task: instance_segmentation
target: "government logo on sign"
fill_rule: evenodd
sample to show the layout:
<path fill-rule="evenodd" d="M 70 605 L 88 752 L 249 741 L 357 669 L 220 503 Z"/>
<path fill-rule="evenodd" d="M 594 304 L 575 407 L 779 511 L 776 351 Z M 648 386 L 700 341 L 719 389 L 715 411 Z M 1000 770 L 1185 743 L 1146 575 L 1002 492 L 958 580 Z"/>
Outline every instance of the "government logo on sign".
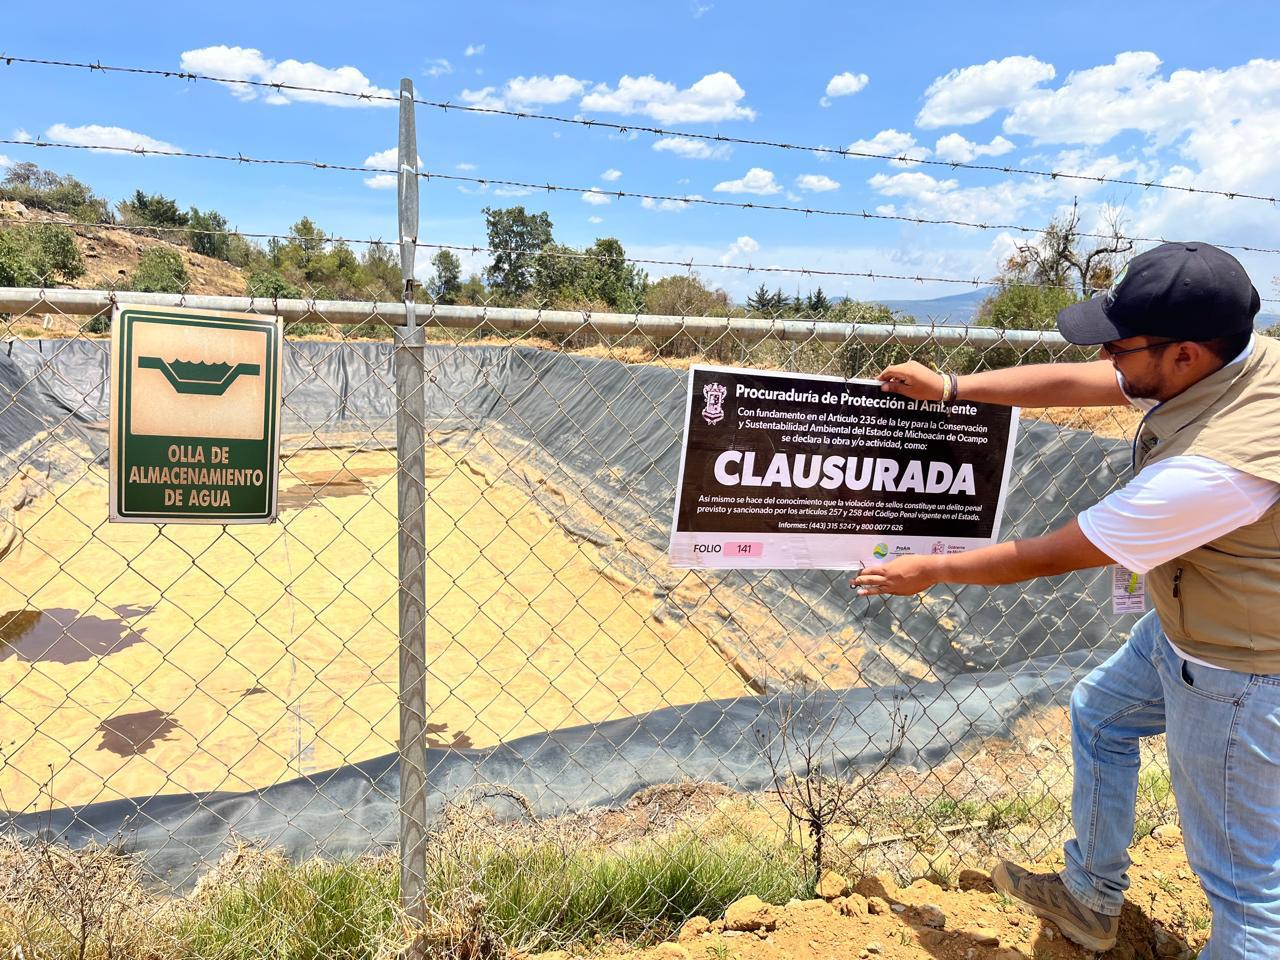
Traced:
<path fill-rule="evenodd" d="M 721 422 L 725 418 L 723 403 L 727 395 L 727 388 L 719 382 L 707 383 L 703 388 L 704 408 L 702 415 L 704 420 L 709 426 L 713 426 Z"/>

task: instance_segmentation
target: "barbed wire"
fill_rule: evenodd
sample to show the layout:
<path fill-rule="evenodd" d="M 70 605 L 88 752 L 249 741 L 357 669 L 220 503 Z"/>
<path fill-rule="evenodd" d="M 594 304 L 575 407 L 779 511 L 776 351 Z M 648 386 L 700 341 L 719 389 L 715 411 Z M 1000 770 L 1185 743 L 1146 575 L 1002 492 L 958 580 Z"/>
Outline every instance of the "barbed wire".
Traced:
<path fill-rule="evenodd" d="M 681 137 L 724 144 L 754 146 L 852 158 L 878 160 L 1033 177 L 1055 180 L 1069 180 L 1217 196 L 1228 199 L 1245 199 L 1277 204 L 1278 197 L 1224 189 L 1201 187 L 1070 172 L 967 162 L 923 159 L 903 154 L 886 154 L 820 145 L 804 145 L 766 139 L 737 137 L 591 119 L 430 100 L 414 97 L 415 104 L 441 110 L 511 117 L 610 130 L 622 133 L 640 132 L 662 137 Z M 281 82 L 224 77 L 182 70 L 106 65 L 99 60 L 94 63 L 0 55 L 6 65 L 21 64 L 77 68 L 106 73 L 110 72 L 187 80 L 199 80 L 273 90 L 280 93 L 288 91 L 352 98 L 360 101 L 398 103 L 398 95 L 347 91 Z"/>
<path fill-rule="evenodd" d="M 639 266 L 667 266 L 688 269 L 725 270 L 749 273 L 802 275 L 806 276 L 945 283 L 979 287 L 996 284 L 996 280 L 982 277 L 966 278 L 881 273 L 873 271 L 845 271 L 806 267 L 760 266 L 626 256 L 619 257 L 603 254 L 558 249 L 528 250 L 521 248 L 426 242 L 417 241 L 415 248 L 475 254 L 504 254 L 602 262 L 623 262 Z M 237 236 L 252 240 L 312 241 L 334 244 L 380 245 L 395 250 L 397 242 L 374 238 L 369 239 L 334 236 L 319 238 L 301 237 L 295 234 L 262 233 L 173 226 L 143 226 L 54 219 L 46 221 L 37 221 L 0 217 L 0 223 L 22 226 L 58 225 L 88 229 L 121 230 L 143 234 L 158 232 L 218 236 Z M 1070 285 L 1029 283 L 1020 285 L 1056 289 L 1076 289 Z"/>
<path fill-rule="evenodd" d="M 847 271 L 808 267 L 763 266 L 684 260 L 621 256 L 560 249 L 527 250 L 522 248 L 418 241 L 413 245 L 418 249 L 489 255 L 502 254 L 598 262 L 623 262 L 638 266 L 678 267 L 687 270 L 725 270 L 745 273 L 784 274 L 801 276 L 942 283 L 978 287 L 999 285 L 998 278 L 968 278 L 884 273 L 873 271 Z M 32 220 L 0 216 L 0 225 L 23 226 L 58 225 L 86 229 L 119 230 L 146 235 L 159 232 L 191 235 L 237 237 L 255 240 L 275 240 L 287 242 L 311 241 L 332 244 L 380 245 L 394 250 L 399 243 L 378 238 L 356 238 L 331 235 L 315 238 L 290 234 L 268 233 L 175 226 L 128 225 L 64 219 Z M 1028 281 L 1015 284 L 1024 287 L 1076 291 L 1078 287 L 1068 284 L 1051 284 Z M 1105 289 L 1106 285 L 1089 285 L 1086 289 L 1096 292 Z M 1280 302 L 1276 299 L 1260 298 L 1263 303 Z"/>
<path fill-rule="evenodd" d="M 989 231 L 1014 231 L 1026 234 L 1047 234 L 1047 229 L 1015 224 L 989 223 L 948 218 L 932 218 L 859 210 L 845 210 L 743 201 L 716 200 L 694 195 L 679 196 L 556 184 L 504 179 L 476 177 L 420 170 L 417 175 L 427 182 L 437 180 L 478 185 L 482 187 L 499 186 L 522 190 L 587 194 L 679 205 L 698 205 L 746 210 L 759 210 L 838 218 L 900 222 L 918 225 L 947 225 Z M 296 159 L 255 158 L 238 153 L 234 155 L 99 144 L 76 144 L 36 139 L 0 139 L 0 144 L 71 149 L 216 160 L 249 164 L 295 166 L 369 174 L 398 175 L 397 169 Z M 1169 242 L 1166 238 L 1079 231 L 1078 236 L 1091 239 L 1155 243 Z M 1280 254 L 1280 249 L 1234 244 L 1215 243 L 1219 248 L 1265 254 Z"/>

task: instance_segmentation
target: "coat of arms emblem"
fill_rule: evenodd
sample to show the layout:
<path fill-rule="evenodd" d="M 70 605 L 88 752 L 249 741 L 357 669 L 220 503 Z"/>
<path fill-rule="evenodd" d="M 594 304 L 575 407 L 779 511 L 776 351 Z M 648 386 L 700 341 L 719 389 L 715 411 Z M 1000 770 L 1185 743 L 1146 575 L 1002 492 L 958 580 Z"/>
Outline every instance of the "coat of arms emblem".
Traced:
<path fill-rule="evenodd" d="M 703 386 L 704 408 L 702 415 L 706 423 L 710 426 L 714 426 L 724 419 L 723 403 L 727 393 L 727 389 L 722 383 L 713 382 Z"/>

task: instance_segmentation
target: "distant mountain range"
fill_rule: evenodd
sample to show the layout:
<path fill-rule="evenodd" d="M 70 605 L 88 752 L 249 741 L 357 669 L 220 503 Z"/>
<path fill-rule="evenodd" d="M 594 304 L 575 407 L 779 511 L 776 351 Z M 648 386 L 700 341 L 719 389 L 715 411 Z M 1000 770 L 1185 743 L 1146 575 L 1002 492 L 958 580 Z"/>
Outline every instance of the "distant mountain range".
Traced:
<path fill-rule="evenodd" d="M 957 325 L 971 325 L 976 321 L 977 313 L 983 301 L 995 291 L 995 287 L 987 286 L 944 297 L 916 300 L 881 300 L 875 301 L 890 309 L 912 317 L 918 323 L 924 324 L 931 323 Z M 1264 312 L 1255 317 L 1255 329 L 1263 330 L 1280 323 L 1280 313 Z"/>
<path fill-rule="evenodd" d="M 987 286 L 948 296 L 921 300 L 883 300 L 875 301 L 890 309 L 911 316 L 918 323 L 930 323 L 961 325 L 970 325 L 975 321 L 978 309 L 984 300 L 994 292 L 995 287 Z"/>

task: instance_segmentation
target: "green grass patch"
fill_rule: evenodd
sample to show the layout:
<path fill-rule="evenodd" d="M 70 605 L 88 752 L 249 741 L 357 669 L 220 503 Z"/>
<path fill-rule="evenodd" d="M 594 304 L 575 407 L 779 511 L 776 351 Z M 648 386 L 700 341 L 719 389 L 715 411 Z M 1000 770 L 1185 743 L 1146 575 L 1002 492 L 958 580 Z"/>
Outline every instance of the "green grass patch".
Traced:
<path fill-rule="evenodd" d="M 1038 797 L 1025 798 L 1021 797 L 998 801 L 983 808 L 982 815 L 988 822 L 989 828 L 993 830 L 1004 829 L 1014 826 L 1028 824 L 1040 826 L 1057 821 L 1069 816 L 1069 809 L 1061 799 L 1049 793 L 1045 793 Z"/>
<path fill-rule="evenodd" d="M 312 861 L 298 865 L 277 862 L 252 879 L 217 886 L 204 895 L 199 906 L 181 913 L 169 936 L 181 954 L 213 960 L 247 960 L 271 956 L 283 960 L 370 960 L 385 955 L 404 938 L 396 909 L 399 887 L 395 861 L 387 858 L 350 862 Z"/>
<path fill-rule="evenodd" d="M 473 877 L 469 889 L 484 902 L 484 922 L 506 945 L 525 950 L 544 950 L 569 943 L 619 937 L 635 943 L 666 935 L 692 916 L 718 917 L 731 902 L 752 893 L 773 904 L 813 894 L 805 860 L 799 851 L 768 845 L 764 841 L 729 837 L 711 839 L 689 831 L 657 840 L 640 841 L 616 851 L 597 852 L 546 841 L 518 842 L 473 850 L 476 860 L 462 869 Z M 432 883 L 436 889 L 445 890 L 446 884 Z"/>
<path fill-rule="evenodd" d="M 1158 766 L 1151 766 L 1139 773 L 1138 798 L 1139 804 L 1144 802 L 1159 807 L 1164 807 L 1168 806 L 1173 797 L 1170 772 Z"/>
<path fill-rule="evenodd" d="M 478 960 L 505 955 L 505 949 L 538 950 L 622 939 L 637 944 L 667 937 L 691 916 L 719 917 L 731 902 L 752 893 L 774 904 L 813 894 L 803 852 L 757 836 L 710 835 L 689 830 L 606 849 L 548 830 L 496 834 L 470 828 L 431 837 L 428 865 L 428 928 L 421 933 L 431 956 L 447 960 L 465 956 Z M 105 882 L 102 870 L 90 871 L 93 861 L 71 855 L 58 858 L 60 876 L 47 875 L 48 888 L 67 894 L 56 901 L 41 890 L 9 891 L 0 900 L 0 942 L 11 940 L 42 960 L 262 960 L 377 960 L 396 956 L 412 937 L 399 911 L 399 862 L 390 856 L 341 862 L 314 860 L 294 865 L 276 853 L 243 847 L 214 868 L 190 896 L 170 899 L 146 897 L 133 883 Z M 36 848 L 29 848 L 29 865 L 55 861 Z M 136 878 L 136 865 L 117 856 L 110 862 Z M 37 877 L 39 870 L 21 869 L 13 877 Z"/>
<path fill-rule="evenodd" d="M 1143 816 L 1137 816 L 1135 820 L 1132 842 L 1135 843 L 1144 838 L 1151 835 L 1155 828 L 1160 825 L 1159 822 Z"/>
<path fill-rule="evenodd" d="M 1029 824 L 1037 826 L 1056 822 L 1068 815 L 1068 809 L 1062 800 L 1048 792 L 1035 797 L 1016 797 L 984 802 L 961 800 L 940 796 L 929 801 L 923 808 L 913 810 L 908 800 L 896 803 L 896 821 L 910 824 L 910 831 L 927 833 L 931 830 L 956 825 L 983 822 L 993 831 Z"/>

